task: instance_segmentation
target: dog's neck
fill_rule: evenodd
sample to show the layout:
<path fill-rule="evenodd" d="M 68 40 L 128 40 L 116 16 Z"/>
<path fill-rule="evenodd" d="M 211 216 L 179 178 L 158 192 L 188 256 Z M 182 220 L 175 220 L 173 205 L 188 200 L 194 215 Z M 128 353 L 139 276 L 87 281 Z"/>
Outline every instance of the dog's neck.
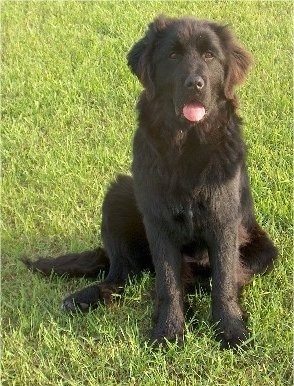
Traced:
<path fill-rule="evenodd" d="M 192 123 L 176 115 L 172 100 L 166 104 L 166 97 L 156 97 L 150 100 L 144 91 L 140 97 L 137 107 L 138 113 L 139 128 L 143 129 L 150 139 L 154 139 L 158 143 L 164 141 L 169 146 L 181 146 L 190 134 L 190 132 L 194 132 L 194 136 L 198 138 L 198 145 L 218 142 L 221 132 L 228 126 L 232 120 L 240 120 L 236 113 L 236 109 L 235 100 L 223 100 L 217 104 L 217 108 L 211 110 L 206 118 L 197 123 Z"/>
<path fill-rule="evenodd" d="M 175 115 L 173 106 L 167 111 L 163 110 L 167 103 L 161 103 L 160 98 L 150 101 L 143 92 L 138 103 L 138 112 L 139 130 L 143 131 L 148 140 L 147 146 L 151 146 L 157 157 L 163 159 L 166 166 L 172 168 L 181 168 L 181 164 L 186 169 L 188 168 L 199 174 L 206 168 L 214 164 L 214 158 L 219 160 L 223 158 L 223 165 L 215 165 L 216 169 L 220 169 L 222 174 L 226 174 L 225 168 L 229 171 L 236 169 L 231 165 L 241 163 L 245 155 L 245 146 L 240 146 L 240 142 L 243 143 L 241 129 L 241 119 L 237 116 L 235 104 L 225 100 L 221 103 L 218 103 L 218 109 L 211 111 L 208 117 L 200 123 L 193 125 L 180 119 Z M 223 108 L 219 107 L 223 104 Z M 230 148 L 229 152 L 226 150 Z"/>

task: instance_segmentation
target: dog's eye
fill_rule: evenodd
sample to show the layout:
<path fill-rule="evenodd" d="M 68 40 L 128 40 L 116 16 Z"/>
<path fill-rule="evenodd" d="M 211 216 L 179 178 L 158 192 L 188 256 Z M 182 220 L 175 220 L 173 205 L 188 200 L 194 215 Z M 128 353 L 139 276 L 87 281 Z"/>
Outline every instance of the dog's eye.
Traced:
<path fill-rule="evenodd" d="M 209 61 L 213 59 L 214 57 L 213 53 L 210 51 L 208 51 L 204 53 L 203 56 L 203 57 L 205 61 Z"/>
<path fill-rule="evenodd" d="M 178 53 L 172 52 L 169 54 L 169 58 L 172 59 L 177 59 L 178 55 L 176 54 Z"/>

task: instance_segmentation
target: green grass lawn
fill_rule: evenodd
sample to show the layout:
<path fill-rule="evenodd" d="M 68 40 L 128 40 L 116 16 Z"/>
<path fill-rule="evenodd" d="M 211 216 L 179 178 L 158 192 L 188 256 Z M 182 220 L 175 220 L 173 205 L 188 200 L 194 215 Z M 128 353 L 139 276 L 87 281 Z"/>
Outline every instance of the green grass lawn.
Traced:
<path fill-rule="evenodd" d="M 292 190 L 292 7 L 291 2 L 273 1 L 218 1 L 136 2 L 132 1 L 96 2 L 23 2 L 2 3 L 2 204 L 2 385 L 195 385 L 262 386 L 291 385 L 292 319 L 292 220 L 291 216 Z M 142 34 L 149 22 L 160 12 L 175 16 L 187 14 L 229 23 L 255 58 L 255 64 L 244 86 L 240 89 L 241 113 L 245 123 L 244 131 L 249 149 L 248 164 L 258 220 L 267 230 L 279 248 L 280 258 L 274 271 L 266 277 L 257 277 L 245 291 L 243 303 L 250 315 L 249 326 L 255 342 L 252 348 L 236 355 L 229 351 L 220 351 L 209 322 L 210 300 L 208 296 L 192 295 L 190 301 L 196 317 L 194 321 L 187 321 L 185 346 L 181 349 L 171 344 L 166 351 L 153 351 L 144 344 L 150 330 L 153 305 L 149 294 L 154 280 L 146 274 L 142 280 L 130 283 L 124 296 L 112 308 L 101 307 L 87 315 L 68 316 L 60 310 L 60 302 L 64 295 L 87 284 L 87 280 L 45 279 L 28 271 L 17 259 L 22 255 L 33 257 L 82 250 L 96 246 L 100 242 L 101 204 L 108 185 L 117 172 L 128 173 L 130 169 L 132 140 L 136 124 L 135 103 L 141 88 L 126 66 L 126 55 L 131 46 Z"/>

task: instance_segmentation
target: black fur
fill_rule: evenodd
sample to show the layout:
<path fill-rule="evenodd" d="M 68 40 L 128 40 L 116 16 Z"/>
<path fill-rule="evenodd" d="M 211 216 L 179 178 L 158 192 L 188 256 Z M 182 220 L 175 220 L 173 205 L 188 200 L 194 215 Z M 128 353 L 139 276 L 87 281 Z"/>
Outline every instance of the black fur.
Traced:
<path fill-rule="evenodd" d="M 191 18 L 173 19 L 159 17 L 151 23 L 145 36 L 128 53 L 128 63 L 132 71 L 140 80 L 144 88 L 138 104 L 139 121 L 134 140 L 133 157 L 133 177 L 119 176 L 107 193 L 103 206 L 102 236 L 104 248 L 81 255 L 72 254 L 53 259 L 40 259 L 35 262 L 24 260 L 28 266 L 49 275 L 52 270 L 58 274 L 95 275 L 100 268 L 108 272 L 106 280 L 68 296 L 63 303 L 64 309 L 72 311 L 77 307 L 83 310 L 96 306 L 99 301 L 111 302 L 113 292 L 121 291 L 128 277 L 148 269 L 156 272 L 156 295 L 155 318 L 151 341 L 182 339 L 184 319 L 184 293 L 200 282 L 207 284 L 212 277 L 212 318 L 216 326 L 217 336 L 223 347 L 235 347 L 247 338 L 247 331 L 240 305 L 240 297 L 243 286 L 248 283 L 253 274 L 262 274 L 270 269 L 277 254 L 276 249 L 266 234 L 256 222 L 245 163 L 246 148 L 242 139 L 241 120 L 236 114 L 237 102 L 235 87 L 243 81 L 251 61 L 250 55 L 237 42 L 227 27 L 212 22 L 196 20 Z M 205 107 L 205 116 L 199 121 L 190 121 L 183 116 L 184 105 L 198 102 Z"/>

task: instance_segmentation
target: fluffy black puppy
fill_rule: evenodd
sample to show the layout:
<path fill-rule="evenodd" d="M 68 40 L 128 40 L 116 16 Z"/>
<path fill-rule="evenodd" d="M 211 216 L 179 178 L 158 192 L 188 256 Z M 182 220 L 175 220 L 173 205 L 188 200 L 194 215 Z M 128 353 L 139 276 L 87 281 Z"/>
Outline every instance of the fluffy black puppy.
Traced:
<path fill-rule="evenodd" d="M 139 122 L 134 140 L 133 157 L 133 177 L 119 176 L 107 193 L 103 206 L 102 236 L 104 248 L 80 254 L 71 254 L 52 259 L 40 259 L 35 262 L 24 260 L 28 266 L 49 275 L 51 271 L 72 276 L 95 276 L 101 270 L 107 270 L 107 276 L 104 282 L 90 286 L 66 298 L 63 303 L 63 309 L 72 311 L 77 307 L 85 311 L 101 302 L 110 302 L 113 293 L 121 291 L 128 277 L 149 269 L 156 272 L 156 297 L 155 318 L 152 339 L 156 341 L 181 339 L 183 333 L 184 317 L 183 307 L 184 293 L 199 281 L 206 281 L 212 278 L 212 315 L 222 347 L 234 347 L 248 338 L 239 300 L 242 288 L 254 274 L 262 274 L 270 269 L 278 251 L 255 219 L 245 161 L 245 146 L 242 138 L 240 118 L 236 114 L 237 100 L 234 88 L 243 81 L 251 61 L 250 55 L 237 42 L 227 27 L 212 22 L 188 18 L 174 19 L 159 17 L 150 24 L 145 36 L 135 44 L 128 55 L 128 63 L 132 71 L 139 79 L 144 87 L 138 104 Z"/>

